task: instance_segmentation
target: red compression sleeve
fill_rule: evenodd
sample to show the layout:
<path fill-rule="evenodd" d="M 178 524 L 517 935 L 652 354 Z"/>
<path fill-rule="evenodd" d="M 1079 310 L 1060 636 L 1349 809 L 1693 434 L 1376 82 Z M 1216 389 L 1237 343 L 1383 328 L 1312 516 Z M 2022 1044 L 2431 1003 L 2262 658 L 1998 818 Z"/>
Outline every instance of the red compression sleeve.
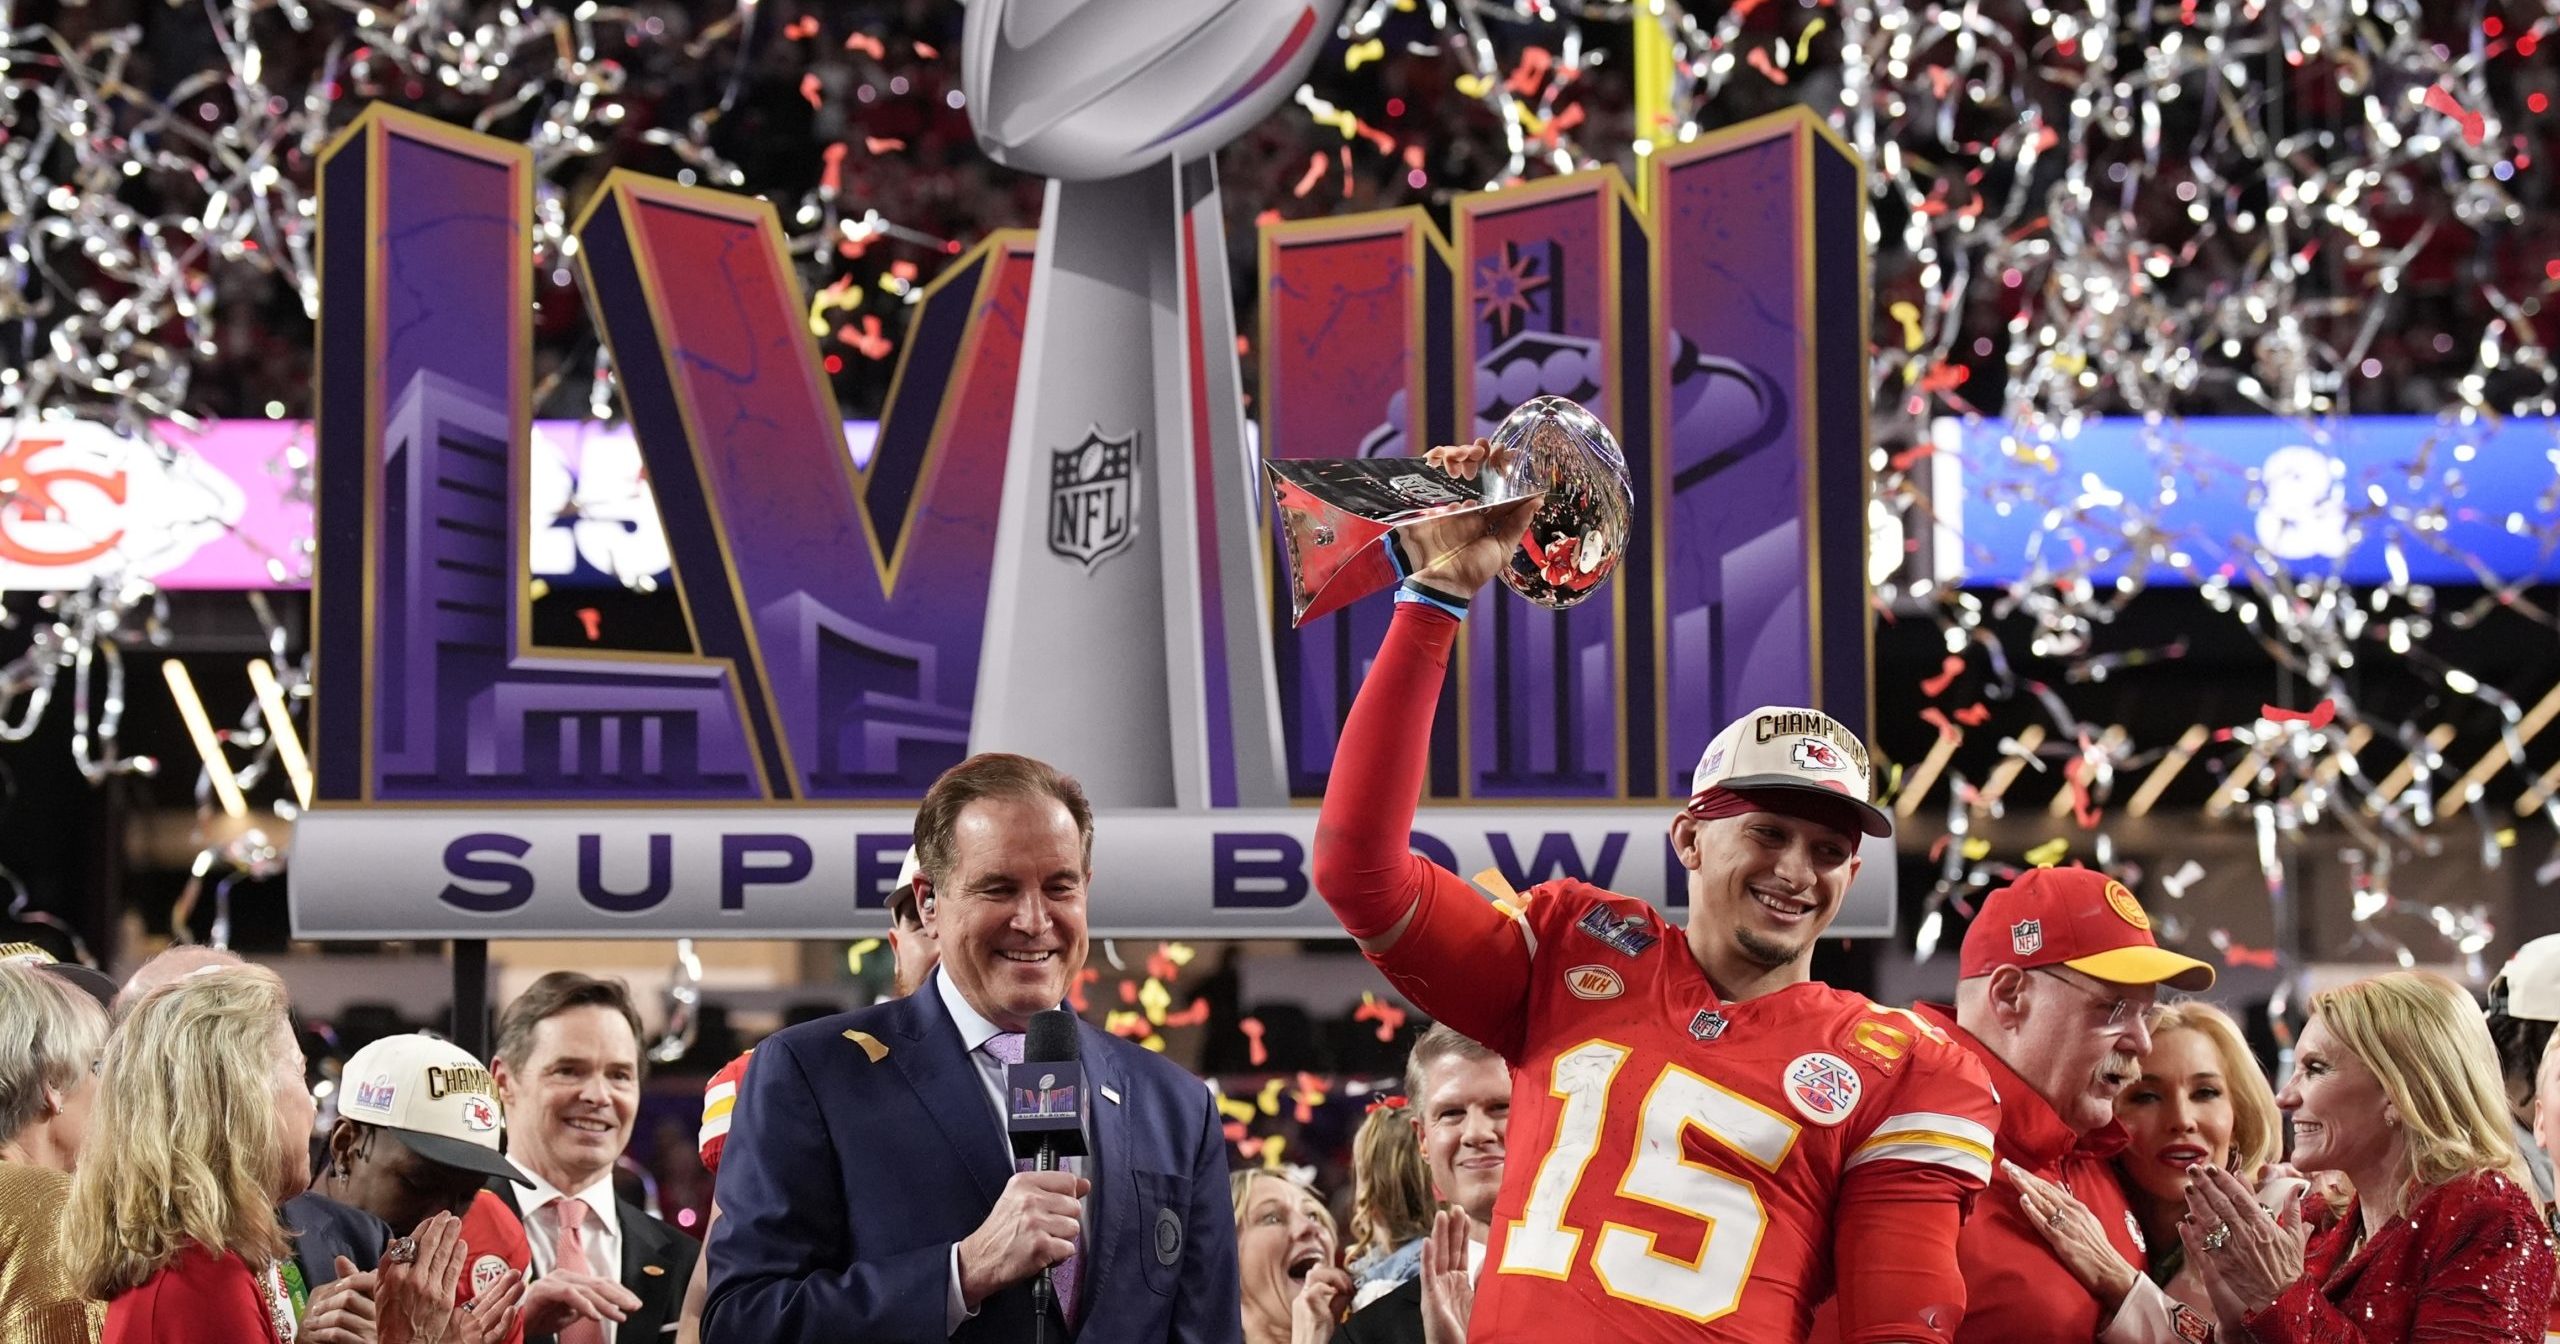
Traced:
<path fill-rule="evenodd" d="M 1916 1169 L 1889 1180 L 1871 1179 L 1855 1182 L 1838 1202 L 1834 1248 L 1839 1344 L 1941 1344 L 1952 1339 L 1964 1312 L 1967 1291 L 1954 1248 L 1967 1213 L 1968 1197 L 1950 1180 Z"/>
<path fill-rule="evenodd" d="M 1459 622 L 1444 611 L 1411 602 L 1401 603 L 1342 729 L 1315 836 L 1313 874 L 1316 888 L 1354 938 L 1374 938 L 1394 928 L 1420 896 L 1429 862 L 1410 852 L 1410 832 L 1427 772 L 1432 721 Z"/>
<path fill-rule="evenodd" d="M 1315 836 L 1314 880 L 1319 892 L 1353 936 L 1372 940 L 1394 929 L 1410 910 L 1413 917 L 1389 949 L 1370 958 L 1422 1010 L 1487 1046 L 1507 1052 L 1514 1045 L 1528 984 L 1528 943 L 1517 920 L 1507 918 L 1459 877 L 1411 851 L 1411 830 L 1428 767 L 1429 744 L 1436 703 L 1459 623 L 1443 610 L 1402 602 L 1343 728 Z"/>

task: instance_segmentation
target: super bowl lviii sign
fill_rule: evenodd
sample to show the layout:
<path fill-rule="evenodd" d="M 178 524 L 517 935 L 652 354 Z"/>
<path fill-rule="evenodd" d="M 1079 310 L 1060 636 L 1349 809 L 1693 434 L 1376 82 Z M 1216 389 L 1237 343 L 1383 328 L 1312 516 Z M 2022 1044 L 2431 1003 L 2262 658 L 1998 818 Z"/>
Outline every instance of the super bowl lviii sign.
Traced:
<path fill-rule="evenodd" d="M 1341 722 L 1390 613 L 1383 596 L 1294 628 L 1245 419 L 1212 153 L 1297 82 L 1333 21 L 1319 6 L 1219 39 L 1215 24 L 1162 36 L 1166 63 L 1216 37 L 1230 76 L 1148 99 L 1154 138 L 1103 139 L 1074 109 L 1117 85 L 1036 80 L 1030 58 L 1077 35 L 1010 33 L 995 4 L 969 14 L 970 105 L 991 154 L 1052 175 L 1041 233 L 999 233 L 953 263 L 917 303 L 876 445 L 855 465 L 774 212 L 763 202 L 617 172 L 576 221 L 576 260 L 654 491 L 693 648 L 680 656 L 543 647 L 529 633 L 532 155 L 523 147 L 374 107 L 323 158 L 314 741 L 319 800 L 298 825 L 290 879 L 302 937 L 787 936 L 876 932 L 923 788 L 972 749 L 1026 751 L 1083 778 L 1099 805 L 1094 929 L 1114 935 L 1263 936 L 1335 932 L 1307 877 L 1314 818 Z M 1516 886 L 1567 873 L 1674 906 L 1682 888 L 1664 833 L 1698 753 L 1725 720 L 1756 704 L 1818 705 L 1862 731 L 1868 716 L 1863 178 L 1853 157 L 1814 117 L 1791 112 L 1650 157 L 1640 195 L 1608 170 L 1460 199 L 1445 230 L 1415 209 L 1271 226 L 1261 238 L 1259 448 L 1278 458 L 1404 455 L 1483 431 L 1535 396 L 1571 397 L 1615 430 L 1636 486 L 1634 536 L 1606 591 L 1565 612 L 1490 593 L 1469 619 L 1413 844 L 1461 873 L 1495 869 Z M 1837 932 L 1887 928 L 1892 864 L 1870 859 Z"/>

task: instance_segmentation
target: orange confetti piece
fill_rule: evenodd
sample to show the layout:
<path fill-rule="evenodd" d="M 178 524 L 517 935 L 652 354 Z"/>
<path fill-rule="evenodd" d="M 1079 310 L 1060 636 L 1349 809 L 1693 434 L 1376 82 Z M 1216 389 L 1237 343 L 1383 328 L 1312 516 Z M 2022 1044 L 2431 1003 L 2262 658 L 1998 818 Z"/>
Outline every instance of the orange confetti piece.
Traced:
<path fill-rule="evenodd" d="M 2278 723 L 2300 722 L 2315 730 L 2324 729 L 2334 720 L 2335 708 L 2333 700 L 2324 698 L 2310 711 L 2297 711 L 2270 705 L 2262 705 L 2261 714 L 2267 720 Z"/>
<path fill-rule="evenodd" d="M 907 148 L 907 142 L 902 139 L 886 137 L 875 137 L 865 136 L 865 147 L 874 156 L 895 152 Z"/>
<path fill-rule="evenodd" d="M 1134 1004 L 1138 1001 L 1138 988 L 1135 982 L 1123 981 L 1118 984 L 1119 997 L 1123 1003 Z"/>
<path fill-rule="evenodd" d="M 1090 1008 L 1085 987 L 1099 979 L 1099 970 L 1088 967 L 1081 971 L 1071 984 L 1068 997 L 1070 1006 L 1079 1014 L 1085 1013 Z"/>
<path fill-rule="evenodd" d="M 912 282 L 918 277 L 919 271 L 916 263 L 906 260 L 897 260 L 891 264 L 891 273 L 900 279 Z"/>
<path fill-rule="evenodd" d="M 938 49 L 927 43 L 919 41 L 912 44 L 914 52 L 920 58 L 929 60 L 938 58 Z"/>
<path fill-rule="evenodd" d="M 2485 136 L 2485 118 L 2479 113 L 2464 107 L 2452 93 L 2440 87 L 2427 89 L 2424 106 L 2454 119 L 2459 125 L 2466 144 L 2476 147 L 2481 144 Z"/>
<path fill-rule="evenodd" d="M 1203 1025 L 1210 1015 L 1210 1003 L 1205 999 L 1195 999 L 1189 1006 L 1181 1010 L 1167 1013 L 1162 1025 L 1168 1027 L 1181 1027 Z"/>
<path fill-rule="evenodd" d="M 1377 999 L 1373 993 L 1364 991 L 1362 1004 L 1353 1014 L 1355 1020 L 1374 1021 L 1378 1024 L 1377 1031 L 1378 1039 L 1383 1043 L 1392 1041 L 1395 1033 L 1405 1022 L 1407 1015 L 1403 1009 Z"/>
<path fill-rule="evenodd" d="M 1987 706 L 1977 703 L 1956 711 L 1955 716 L 1956 721 L 1968 727 L 1977 727 L 1987 722 L 1990 716 Z"/>
<path fill-rule="evenodd" d="M 601 611 L 597 608 L 580 608 L 576 613 L 591 643 L 601 640 Z"/>
<path fill-rule="evenodd" d="M 1529 46 L 1522 51 L 1520 60 L 1506 81 L 1506 87 L 1516 95 L 1525 96 L 1534 92 L 1543 83 L 1553 66 L 1553 55 L 1541 46 Z"/>
<path fill-rule="evenodd" d="M 842 163 L 848 147 L 839 141 L 826 146 L 822 153 L 823 167 L 821 189 L 823 194 L 832 196 L 840 192 Z"/>
<path fill-rule="evenodd" d="M 814 108 L 821 108 L 823 104 L 823 84 L 815 72 L 803 76 L 799 88 L 800 95 Z"/>
<path fill-rule="evenodd" d="M 798 40 L 816 36 L 820 29 L 819 21 L 813 16 L 805 16 L 786 27 L 783 31 L 785 39 Z"/>
<path fill-rule="evenodd" d="M 1293 195 L 1300 198 L 1306 197 L 1322 179 L 1328 168 L 1326 156 L 1320 151 L 1312 154 L 1307 168 L 1293 188 Z"/>
<path fill-rule="evenodd" d="M 1268 1062 L 1268 1052 L 1264 1042 L 1265 1027 L 1258 1017 L 1248 1016 L 1239 1021 L 1239 1028 L 1248 1039 L 1248 1060 L 1251 1067 L 1260 1068 Z"/>
<path fill-rule="evenodd" d="M 1246 1130 L 1243 1124 L 1233 1121 L 1228 1121 L 1223 1124 L 1224 1137 L 1230 1144 L 1240 1144 L 1246 1136 Z"/>
<path fill-rule="evenodd" d="M 1774 84 L 1784 86 L 1791 82 L 1785 71 L 1777 67 L 1764 49 L 1755 48 L 1748 53 L 1747 62 Z"/>
<path fill-rule="evenodd" d="M 877 37 L 868 33 L 856 32 L 848 36 L 843 45 L 844 50 L 862 52 L 876 61 L 884 61 L 886 57 L 885 44 Z"/>
<path fill-rule="evenodd" d="M 2277 955 L 2274 949 L 2257 949 L 2238 944 L 2233 944 L 2224 949 L 2225 964 L 2235 967 L 2255 967 L 2273 970 L 2277 964 Z"/>
<path fill-rule="evenodd" d="M 850 325 L 840 326 L 836 333 L 837 339 L 868 358 L 876 360 L 884 359 L 892 352 L 892 344 L 882 331 L 878 315 L 868 314 L 863 317 L 860 332 Z"/>
<path fill-rule="evenodd" d="M 1941 710 L 1934 707 L 1928 707 L 1921 710 L 1920 717 L 1937 728 L 1942 738 L 1950 741 L 1959 740 L 1962 736 L 1961 730 L 1956 727 Z"/>
<path fill-rule="evenodd" d="M 1933 698 L 1941 695 L 1966 666 L 1964 659 L 1959 656 L 1950 654 L 1942 660 L 1940 673 L 1923 681 L 1921 687 L 1925 694 Z"/>

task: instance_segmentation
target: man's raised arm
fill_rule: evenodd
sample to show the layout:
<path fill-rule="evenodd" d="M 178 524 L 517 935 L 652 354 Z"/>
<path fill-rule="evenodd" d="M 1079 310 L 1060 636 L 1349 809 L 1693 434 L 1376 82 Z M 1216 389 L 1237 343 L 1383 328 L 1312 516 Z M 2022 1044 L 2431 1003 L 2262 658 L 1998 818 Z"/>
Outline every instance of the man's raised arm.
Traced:
<path fill-rule="evenodd" d="M 1432 722 L 1452 647 L 1469 599 L 1506 561 L 1537 501 L 1528 499 L 1501 510 L 1448 520 L 1467 532 L 1448 557 L 1412 575 L 1398 591 L 1396 616 L 1344 724 L 1316 832 L 1313 875 L 1317 889 L 1361 947 L 1397 988 L 1428 1014 L 1497 1049 L 1515 1040 L 1527 989 L 1529 946 L 1524 930 L 1455 875 L 1410 851 L 1411 828 L 1427 771 Z M 1470 475 L 1485 456 L 1481 443 L 1473 448 L 1434 450 L 1430 460 Z"/>

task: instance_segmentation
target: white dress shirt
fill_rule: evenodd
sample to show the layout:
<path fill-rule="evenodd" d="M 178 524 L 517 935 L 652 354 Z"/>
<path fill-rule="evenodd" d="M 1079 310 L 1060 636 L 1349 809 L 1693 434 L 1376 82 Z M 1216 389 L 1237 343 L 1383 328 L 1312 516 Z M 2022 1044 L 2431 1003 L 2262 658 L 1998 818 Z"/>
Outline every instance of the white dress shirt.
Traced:
<path fill-rule="evenodd" d="M 978 1072 L 1001 1132 L 1006 1112 L 1004 1103 L 1005 1065 L 981 1047 L 1005 1030 L 976 1011 L 950 980 L 942 967 L 937 966 L 931 975 L 933 985 L 960 1034 L 962 1045 Z M 961 1284 L 957 1242 L 951 1251 L 945 1333 L 956 1332 L 960 1325 L 978 1313 L 966 1303 Z M 1094 1160 L 1089 1157 L 1060 1158 L 1060 1170 L 1098 1182 Z M 1090 1189 L 1082 1201 L 1079 1253 L 1093 1244 L 1092 1231 L 1093 1203 Z M 1003 1152 L 1010 1170 L 1014 1159 L 1009 1145 Z M 1089 1274 L 1090 1264 L 1081 1268 Z M 1088 1133 L 1088 1150 L 1093 1147 Z"/>
<path fill-rule="evenodd" d="M 557 1262 L 558 1210 L 548 1207 L 557 1199 L 574 1197 L 589 1208 L 581 1229 L 581 1242 L 593 1273 L 609 1281 L 620 1283 L 622 1238 L 619 1227 L 618 1206 L 610 1168 L 587 1187 L 573 1195 L 565 1195 L 520 1162 L 519 1166 L 533 1182 L 518 1193 L 535 1277 L 551 1273 Z M 600 1322 L 606 1344 L 617 1344 L 617 1322 L 607 1319 Z"/>

